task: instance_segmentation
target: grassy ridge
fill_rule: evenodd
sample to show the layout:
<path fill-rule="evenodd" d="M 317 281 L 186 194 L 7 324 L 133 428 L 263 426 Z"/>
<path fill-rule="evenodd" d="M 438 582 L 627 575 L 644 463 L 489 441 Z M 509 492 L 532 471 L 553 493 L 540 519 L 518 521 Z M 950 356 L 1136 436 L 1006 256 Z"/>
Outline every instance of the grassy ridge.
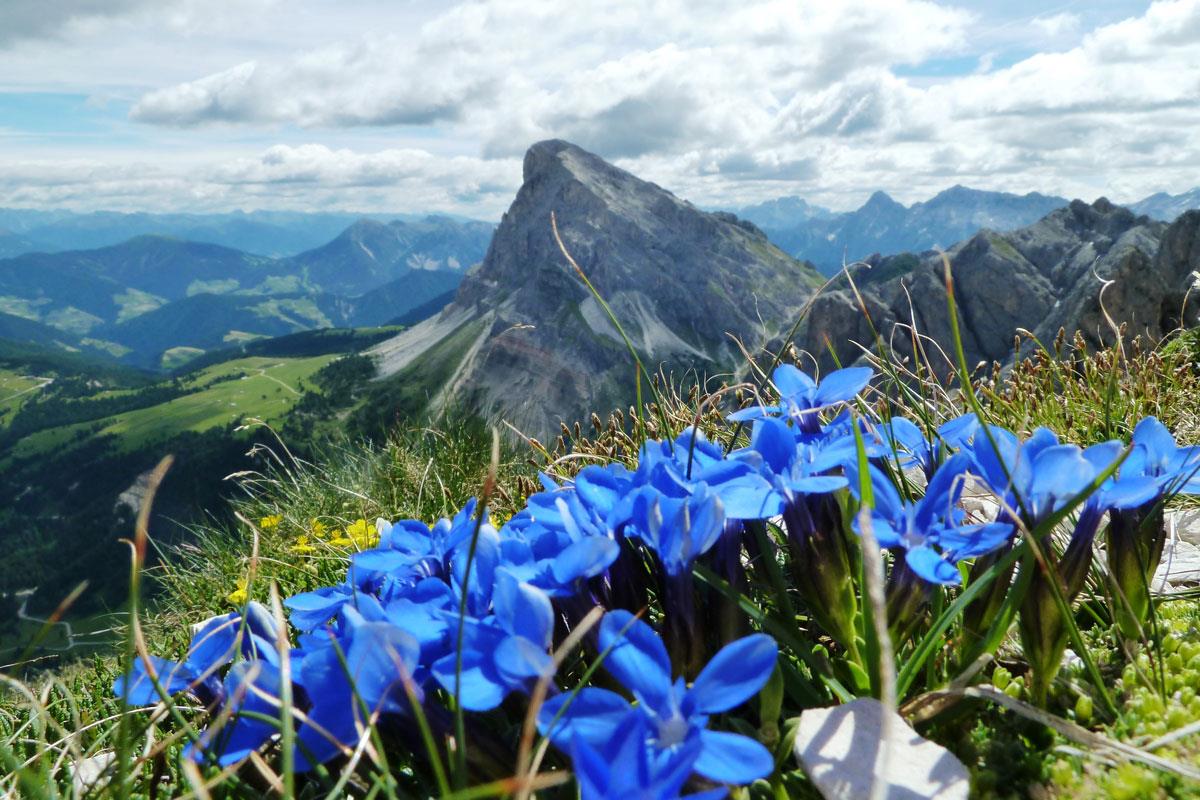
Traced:
<path fill-rule="evenodd" d="M 31 458 L 44 451 L 60 447 L 73 440 L 82 432 L 97 436 L 118 436 L 118 448 L 125 451 L 135 450 L 184 432 L 204 432 L 243 418 L 253 417 L 268 422 L 279 422 L 296 403 L 305 389 L 304 381 L 338 356 L 324 355 L 303 359 L 277 359 L 258 357 L 239 359 L 207 368 L 184 379 L 187 394 L 162 404 L 123 413 L 95 421 L 51 428 L 28 436 L 15 445 L 10 454 L 11 458 Z"/>
<path fill-rule="evenodd" d="M 30 376 L 16 370 L 0 368 L 0 426 L 6 424 L 11 417 L 29 395 L 46 384 L 46 379 Z"/>

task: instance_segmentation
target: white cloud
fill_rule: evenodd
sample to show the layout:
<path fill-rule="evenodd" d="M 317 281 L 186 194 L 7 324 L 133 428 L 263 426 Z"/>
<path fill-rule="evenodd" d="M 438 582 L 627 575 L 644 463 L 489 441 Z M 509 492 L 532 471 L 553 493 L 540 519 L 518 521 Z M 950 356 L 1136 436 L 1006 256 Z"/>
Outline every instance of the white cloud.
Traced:
<path fill-rule="evenodd" d="M 497 0 L 465 3 L 426 23 L 412 40 L 395 34 L 317 49 L 282 62 L 246 64 L 145 94 L 132 111 L 135 120 L 179 126 L 220 122 L 291 123 L 303 126 L 395 125 L 458 122 L 489 134 L 484 146 L 491 152 L 512 152 L 512 133 L 573 136 L 586 142 L 613 142 L 617 156 L 669 150 L 696 139 L 730 135 L 731 129 L 768 121 L 773 107 L 860 70 L 917 61 L 962 46 L 968 14 L 921 0 L 863 0 L 830 6 L 777 1 L 750 3 L 732 10 L 727 3 L 686 3 L 674 0 L 579 3 L 569 9 L 553 1 Z"/>
<path fill-rule="evenodd" d="M 834 208 L 855 205 L 877 188 L 906 201 L 928 197 L 953 182 L 998 189 L 1131 199 L 1161 189 L 1180 192 L 1198 181 L 1200 108 L 1200 0 L 1164 0 L 1132 9 L 1129 18 L 1099 25 L 1089 8 L 998 20 L 981 2 L 971 11 L 925 0 L 850 0 L 832 5 L 788 0 L 593 0 L 566 6 L 556 0 L 468 0 L 449 8 L 364 0 L 332 10 L 313 0 L 258 4 L 241 19 L 228 8 L 220 19 L 205 19 L 201 0 L 173 0 L 173 17 L 157 12 L 161 49 L 176 47 L 181 58 L 165 60 L 159 87 L 136 92 L 129 128 L 153 143 L 136 167 L 128 152 L 96 163 L 126 165 L 103 184 L 117 198 L 120 184 L 183 194 L 163 201 L 289 206 L 326 202 L 359 207 L 377 199 L 399 210 L 426 207 L 498 215 L 519 184 L 519 157 L 532 141 L 554 136 L 572 140 L 701 204 L 730 205 L 793 192 Z M 0 71 L 58 74 L 50 59 L 0 64 Z M 0 203 L 15 190 L 0 177 Z M 238 47 L 239 23 L 249 44 Z"/>
<path fill-rule="evenodd" d="M 57 0 L 53 3 L 42 0 L 5 0 L 0 18 L 0 46 L 27 39 L 57 38 L 72 26 L 85 25 L 97 19 L 110 18 L 128 13 L 140 7 L 149 5 L 153 0 Z"/>
<path fill-rule="evenodd" d="M 379 210 L 419 213 L 437 211 L 473 213 L 483 218 L 495 218 L 511 198 L 512 189 L 520 180 L 520 161 L 436 156 L 419 149 L 394 149 L 365 153 L 312 144 L 297 146 L 277 145 L 253 157 L 208 161 L 170 167 L 134 160 L 118 163 L 87 160 L 0 162 L 0 206 L 48 206 L 74 208 L 145 209 L 152 197 L 155 210 L 258 208 Z"/>
<path fill-rule="evenodd" d="M 1079 30 L 1082 20 L 1078 14 L 1067 12 L 1062 12 L 1055 14 L 1035 17 L 1031 22 L 1032 26 L 1043 35 L 1048 38 L 1054 38 L 1075 33 Z"/>

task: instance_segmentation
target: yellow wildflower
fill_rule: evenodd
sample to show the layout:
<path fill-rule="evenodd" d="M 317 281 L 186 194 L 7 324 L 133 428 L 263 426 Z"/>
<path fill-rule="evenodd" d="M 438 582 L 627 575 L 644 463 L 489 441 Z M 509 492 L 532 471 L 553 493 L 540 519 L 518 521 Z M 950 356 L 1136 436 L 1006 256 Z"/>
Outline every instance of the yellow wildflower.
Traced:
<path fill-rule="evenodd" d="M 360 550 L 368 549 L 378 545 L 380 537 L 375 525 L 361 518 L 350 524 L 345 530 L 335 531 L 329 544 L 340 547 L 354 547 Z"/>
<path fill-rule="evenodd" d="M 319 539 L 324 539 L 328 534 L 327 526 L 319 520 L 313 517 L 310 522 L 310 530 L 313 536 Z"/>
<path fill-rule="evenodd" d="M 279 526 L 283 519 L 282 515 L 276 514 L 262 517 L 259 522 L 259 527 L 265 531 L 271 530 Z"/>
<path fill-rule="evenodd" d="M 238 606 L 244 606 L 248 600 L 247 581 L 244 577 L 238 579 L 236 583 L 237 588 L 226 596 L 227 601 L 233 605 Z"/>
<path fill-rule="evenodd" d="M 300 535 L 290 549 L 292 553 L 301 554 L 306 554 L 315 552 L 317 548 L 310 544 L 308 535 Z"/>
<path fill-rule="evenodd" d="M 367 549 L 375 546 L 379 541 L 379 535 L 375 525 L 360 518 L 348 526 L 345 533 L 354 543 L 359 549 Z"/>

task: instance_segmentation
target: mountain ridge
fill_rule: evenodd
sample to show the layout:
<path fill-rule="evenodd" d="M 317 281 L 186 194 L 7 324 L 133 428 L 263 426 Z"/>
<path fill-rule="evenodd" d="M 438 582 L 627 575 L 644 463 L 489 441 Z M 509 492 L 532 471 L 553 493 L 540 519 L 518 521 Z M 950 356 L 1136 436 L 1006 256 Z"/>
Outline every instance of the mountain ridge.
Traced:
<path fill-rule="evenodd" d="M 113 246 L 53 253 L 27 253 L 0 261 L 0 311 L 60 330 L 69 346 L 116 354 L 142 367 L 157 367 L 161 354 L 174 348 L 226 347 L 231 337 L 275 336 L 318 327 L 374 325 L 433 311 L 429 303 L 456 288 L 467 268 L 483 257 L 492 229 L 487 223 L 462 223 L 444 216 L 428 215 L 418 220 L 383 223 L 361 218 L 321 247 L 287 259 L 267 258 L 220 245 L 155 234 L 140 235 Z"/>
<path fill-rule="evenodd" d="M 984 230 L 947 250 L 961 319 L 962 341 L 969 366 L 1009 361 L 1013 354 L 1013 336 L 1017 329 L 1027 329 L 1042 343 L 1052 342 L 1061 327 L 1069 338 L 1079 332 L 1090 347 L 1114 340 L 1106 317 L 1128 325 L 1127 336 L 1141 335 L 1155 341 L 1194 317 L 1178 318 L 1193 270 L 1200 265 L 1200 253 L 1182 252 L 1171 244 L 1200 221 L 1200 212 L 1189 212 L 1170 225 L 1134 213 L 1103 198 L 1090 203 L 1076 200 L 1031 225 L 1006 233 Z M 910 332 L 913 328 L 948 354 L 951 342 L 942 255 L 929 252 L 869 258 L 863 268 L 851 271 L 859 287 L 854 292 L 842 282 L 816 300 L 801 345 L 819 357 L 828 337 L 840 359 L 851 362 L 862 355 L 859 346 L 873 342 L 861 309 L 865 306 L 875 327 L 894 345 L 900 357 L 914 358 Z M 1034 345 L 1026 340 L 1021 351 L 1028 352 Z M 949 362 L 938 357 L 940 367 L 953 367 Z M 997 286 L 997 275 L 1004 275 L 1003 288 Z M 924 355 L 937 351 L 930 343 Z M 1102 309 L 1099 295 L 1106 285 Z M 904 334 L 888 338 L 894 329 Z"/>

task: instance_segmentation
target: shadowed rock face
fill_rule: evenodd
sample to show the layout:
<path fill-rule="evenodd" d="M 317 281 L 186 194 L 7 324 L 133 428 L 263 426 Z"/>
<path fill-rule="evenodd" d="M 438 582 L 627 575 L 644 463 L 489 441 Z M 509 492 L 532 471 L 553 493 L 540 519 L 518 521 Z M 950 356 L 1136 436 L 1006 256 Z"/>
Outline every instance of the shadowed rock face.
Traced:
<path fill-rule="evenodd" d="M 490 416 L 504 418 L 528 434 L 542 436 L 557 430 L 558 419 L 572 420 L 632 401 L 633 364 L 612 323 L 564 258 L 553 237 L 550 218 L 554 212 L 564 242 L 583 271 L 609 303 L 650 370 L 660 365 L 710 376 L 737 370 L 742 360 L 730 336 L 735 336 L 752 351 L 785 334 L 820 280 L 814 270 L 779 251 L 755 227 L 728 214 L 707 214 L 655 185 L 642 180 L 567 142 L 552 140 L 532 145 L 524 160 L 524 183 L 498 227 L 483 263 L 464 280 L 453 303 L 438 316 L 377 347 L 383 376 L 418 367 L 433 348 L 458 332 L 459 349 L 452 378 L 435 405 L 455 398 Z"/>
<path fill-rule="evenodd" d="M 1016 328 L 1031 330 L 1047 346 L 1062 327 L 1070 337 L 1078 331 L 1091 346 L 1114 340 L 1105 312 L 1118 324 L 1128 324 L 1128 334 L 1158 339 L 1182 323 L 1191 324 L 1195 317 L 1181 318 L 1184 297 L 1192 281 L 1191 272 L 1200 267 L 1200 212 L 1186 213 L 1171 226 L 1137 215 L 1102 198 L 1091 205 L 1077 200 L 1028 227 L 1004 234 L 984 230 L 948 251 L 961 316 L 963 343 L 969 365 L 1009 359 Z M 951 338 L 941 257 L 935 253 L 872 258 L 872 269 L 855 275 L 864 300 L 878 329 L 904 355 L 913 355 L 908 333 L 896 325 L 912 324 L 950 353 Z M 871 344 L 870 332 L 848 287 L 818 298 L 801 343 L 812 352 L 820 353 L 827 335 L 843 360 L 853 360 L 862 353 L 852 342 Z M 946 363 L 931 344 L 926 350 L 934 362 Z"/>

